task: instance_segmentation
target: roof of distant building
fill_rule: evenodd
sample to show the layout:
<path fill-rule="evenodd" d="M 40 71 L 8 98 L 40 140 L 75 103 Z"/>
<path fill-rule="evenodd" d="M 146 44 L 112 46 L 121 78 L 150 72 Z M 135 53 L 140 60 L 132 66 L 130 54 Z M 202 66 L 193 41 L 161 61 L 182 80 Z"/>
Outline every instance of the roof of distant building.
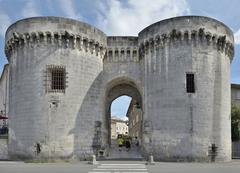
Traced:
<path fill-rule="evenodd" d="M 240 89 L 240 84 L 231 84 L 231 88 L 233 88 Z"/>
<path fill-rule="evenodd" d="M 111 122 L 121 122 L 125 123 L 128 122 L 116 116 L 111 116 Z"/>

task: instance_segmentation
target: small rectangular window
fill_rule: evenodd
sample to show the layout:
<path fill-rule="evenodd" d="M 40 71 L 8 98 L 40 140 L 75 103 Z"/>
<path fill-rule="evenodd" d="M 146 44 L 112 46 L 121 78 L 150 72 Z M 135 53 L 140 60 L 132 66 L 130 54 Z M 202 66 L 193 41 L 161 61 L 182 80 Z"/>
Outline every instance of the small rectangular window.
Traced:
<path fill-rule="evenodd" d="M 65 92 L 66 84 L 66 71 L 64 66 L 60 66 L 51 65 L 47 66 L 47 92 Z"/>
<path fill-rule="evenodd" d="M 54 90 L 64 90 L 65 88 L 65 71 L 62 69 L 52 69 L 51 73 L 52 78 L 51 83 L 52 81 L 51 85 L 51 89 Z"/>
<path fill-rule="evenodd" d="M 188 73 L 190 74 L 186 74 L 186 92 L 189 93 L 195 93 L 195 85 L 194 78 L 194 74 Z"/>
<path fill-rule="evenodd" d="M 123 51 L 125 50 L 121 50 L 121 56 L 123 57 L 125 52 Z"/>

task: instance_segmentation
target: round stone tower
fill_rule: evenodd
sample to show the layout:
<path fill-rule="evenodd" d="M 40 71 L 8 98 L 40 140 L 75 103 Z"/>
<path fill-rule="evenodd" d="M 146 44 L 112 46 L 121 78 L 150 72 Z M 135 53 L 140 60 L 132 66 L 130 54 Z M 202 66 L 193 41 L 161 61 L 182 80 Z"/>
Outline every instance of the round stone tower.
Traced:
<path fill-rule="evenodd" d="M 35 17 L 21 20 L 15 23 L 8 28 L 6 35 L 6 41 L 5 52 L 8 58 L 10 65 L 10 83 L 9 114 L 9 153 L 12 158 L 31 158 L 36 156 L 50 158 L 68 158 L 75 155 L 86 157 L 93 153 L 92 148 L 92 141 L 95 133 L 94 129 L 96 118 L 92 113 L 100 112 L 97 99 L 98 93 L 98 85 L 100 81 L 96 80 L 101 74 L 103 67 L 103 63 L 102 59 L 105 52 L 107 41 L 106 35 L 99 30 L 85 23 L 69 19 L 57 17 Z"/>
<path fill-rule="evenodd" d="M 146 101 L 144 105 L 143 144 L 145 153 L 152 153 L 157 160 L 206 160 L 211 159 L 225 161 L 231 160 L 231 132 L 230 99 L 230 63 L 234 53 L 233 46 L 234 40 L 232 31 L 222 23 L 211 18 L 194 16 L 185 16 L 164 20 L 151 25 L 139 33 L 140 58 L 144 59 L 144 100 Z"/>

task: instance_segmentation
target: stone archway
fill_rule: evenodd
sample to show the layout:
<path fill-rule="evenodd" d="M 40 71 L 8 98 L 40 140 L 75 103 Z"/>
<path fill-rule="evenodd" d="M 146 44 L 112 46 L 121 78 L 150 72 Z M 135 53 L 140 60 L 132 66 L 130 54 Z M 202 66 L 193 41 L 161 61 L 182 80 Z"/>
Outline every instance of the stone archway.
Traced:
<path fill-rule="evenodd" d="M 137 105 L 138 109 L 142 111 L 141 115 L 143 118 L 143 108 L 142 97 L 141 93 L 138 88 L 136 84 L 132 81 L 128 79 L 124 79 L 120 78 L 122 79 L 116 79 L 110 82 L 107 86 L 106 92 L 105 109 L 105 117 L 107 124 L 106 122 L 107 128 L 106 126 L 108 135 L 107 139 L 110 150 L 111 150 L 111 105 L 113 101 L 119 97 L 124 95 L 128 96 L 132 98 L 131 104 Z M 140 130 L 139 128 L 140 133 L 142 133 L 142 122 L 141 120 Z M 132 157 L 134 156 L 130 156 L 128 157 Z"/>

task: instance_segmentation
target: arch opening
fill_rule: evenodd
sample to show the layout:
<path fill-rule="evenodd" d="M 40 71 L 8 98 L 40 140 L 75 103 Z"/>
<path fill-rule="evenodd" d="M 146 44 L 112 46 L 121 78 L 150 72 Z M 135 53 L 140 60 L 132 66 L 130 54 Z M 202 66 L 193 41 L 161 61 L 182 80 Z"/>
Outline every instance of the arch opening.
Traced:
<path fill-rule="evenodd" d="M 111 106 L 110 114 L 111 122 L 110 127 L 111 125 L 111 145 L 113 140 L 116 140 L 119 135 L 127 135 L 129 134 L 128 123 L 128 118 L 127 114 L 132 98 L 126 95 L 122 95 L 124 96 L 119 96 L 119 97 L 112 101 Z"/>
<path fill-rule="evenodd" d="M 123 157 L 126 158 L 130 158 L 139 157 L 141 149 L 142 137 L 143 115 L 142 102 L 142 98 L 141 94 L 135 85 L 123 82 L 114 86 L 107 90 L 106 95 L 106 100 L 105 104 L 106 112 L 106 126 L 108 137 L 107 141 L 109 148 L 109 156 L 115 158 L 119 158 Z M 119 147 L 119 138 L 123 139 L 122 147 Z M 130 148 L 128 148 L 128 144 L 130 141 Z"/>

